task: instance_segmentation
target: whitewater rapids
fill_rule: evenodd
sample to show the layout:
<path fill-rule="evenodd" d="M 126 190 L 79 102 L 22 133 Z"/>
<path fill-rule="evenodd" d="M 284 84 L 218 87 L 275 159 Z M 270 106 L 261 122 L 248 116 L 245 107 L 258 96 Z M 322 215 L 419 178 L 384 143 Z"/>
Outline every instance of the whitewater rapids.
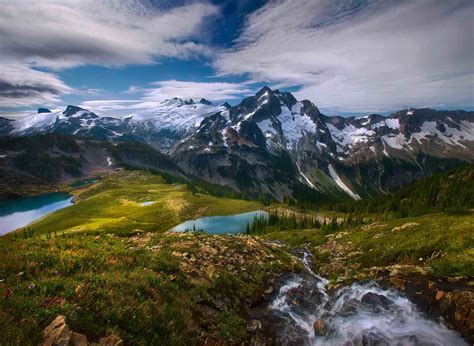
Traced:
<path fill-rule="evenodd" d="M 429 319 L 411 302 L 399 292 L 393 289 L 383 289 L 376 282 L 356 283 L 340 289 L 332 295 L 327 294 L 327 287 L 328 281 L 314 273 L 311 268 L 311 255 L 305 249 L 302 254 L 302 262 L 307 270 L 300 274 L 294 274 L 284 281 L 269 306 L 271 312 L 278 321 L 278 344 L 330 345 L 468 345 L 456 332 L 447 329 L 443 324 Z"/>

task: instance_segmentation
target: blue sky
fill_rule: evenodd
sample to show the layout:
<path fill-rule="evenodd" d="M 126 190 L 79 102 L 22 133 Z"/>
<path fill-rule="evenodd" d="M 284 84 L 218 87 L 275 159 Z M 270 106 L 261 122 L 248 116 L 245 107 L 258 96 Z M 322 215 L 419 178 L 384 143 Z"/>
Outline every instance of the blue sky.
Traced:
<path fill-rule="evenodd" d="M 164 99 L 176 96 L 184 98 L 206 98 L 216 102 L 238 103 L 242 97 L 252 94 L 264 84 L 293 92 L 298 99 L 310 99 L 326 114 L 344 114 L 385 113 L 408 107 L 430 107 L 440 109 L 474 109 L 474 2 L 466 0 L 439 1 L 339 0 L 216 0 L 212 1 L 130 0 L 84 0 L 52 1 L 0 0 L 0 115 L 21 118 L 39 106 L 59 109 L 67 104 L 78 104 L 104 115 L 124 115 L 141 108 L 152 107 Z"/>

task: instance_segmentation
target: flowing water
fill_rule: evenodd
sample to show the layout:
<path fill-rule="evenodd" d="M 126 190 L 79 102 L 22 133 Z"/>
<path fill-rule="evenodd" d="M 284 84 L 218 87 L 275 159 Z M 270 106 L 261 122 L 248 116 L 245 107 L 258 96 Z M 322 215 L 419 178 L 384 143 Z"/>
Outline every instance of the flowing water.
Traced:
<path fill-rule="evenodd" d="M 0 235 L 2 235 L 27 225 L 32 222 L 52 212 L 66 207 L 72 205 L 72 196 L 65 193 L 50 193 L 37 196 L 6 200 L 0 202 Z"/>
<path fill-rule="evenodd" d="M 305 250 L 302 254 L 302 262 L 307 270 L 301 274 L 296 274 L 291 276 L 284 281 L 269 307 L 273 317 L 278 321 L 278 339 L 281 344 L 328 345 L 468 345 L 457 333 L 448 329 L 443 325 L 429 319 L 420 312 L 417 307 L 398 291 L 390 289 L 383 289 L 374 282 L 358 283 L 345 287 L 330 295 L 326 291 L 328 281 L 313 272 L 310 265 L 311 258 L 309 252 Z"/>

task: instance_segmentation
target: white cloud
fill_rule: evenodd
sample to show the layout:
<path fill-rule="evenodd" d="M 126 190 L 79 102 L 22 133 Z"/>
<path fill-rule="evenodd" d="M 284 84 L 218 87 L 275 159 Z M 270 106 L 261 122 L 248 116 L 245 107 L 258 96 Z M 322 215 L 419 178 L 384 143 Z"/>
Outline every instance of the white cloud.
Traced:
<path fill-rule="evenodd" d="M 205 98 L 212 101 L 229 100 L 239 98 L 252 92 L 247 83 L 211 82 L 199 82 L 185 81 L 169 80 L 152 83 L 153 88 L 146 90 L 144 100 L 154 101 L 158 100 L 162 100 L 174 97 L 179 97 L 185 99 Z"/>
<path fill-rule="evenodd" d="M 206 17 L 215 14 L 217 9 L 211 5 L 198 3 L 182 6 L 163 12 L 152 6 L 146 6 L 140 1 L 117 0 L 113 1 L 85 0 L 70 0 L 65 2 L 49 1 L 38 2 L 22 1 L 11 3 L 2 3 L 0 14 L 0 49 L 2 55 L 31 63 L 37 66 L 53 68 L 61 68 L 89 64 L 104 65 L 143 64 L 155 62 L 159 57 L 174 57 L 183 58 L 199 54 L 207 54 L 209 49 L 191 40 L 197 36 L 199 26 Z"/>
<path fill-rule="evenodd" d="M 214 63 L 219 75 L 236 74 L 249 74 L 252 78 L 277 84 L 281 87 L 300 86 L 299 91 L 295 93 L 298 98 L 309 98 L 322 108 L 346 111 L 377 111 L 400 108 L 409 105 L 415 106 L 444 104 L 474 107 L 474 34 L 472 20 L 474 16 L 474 1 L 458 1 L 372 2 L 363 7 L 349 1 L 283 0 L 272 1 L 248 17 L 241 34 L 234 46 L 217 57 Z"/>
<path fill-rule="evenodd" d="M 14 107 L 58 102 L 61 94 L 72 91 L 54 73 L 37 71 L 37 68 L 56 70 L 84 65 L 120 66 L 130 64 L 145 64 L 158 62 L 162 57 L 187 58 L 211 54 L 210 48 L 198 43 L 199 28 L 204 19 L 217 13 L 217 8 L 212 5 L 197 2 L 165 10 L 150 5 L 147 1 L 109 0 L 27 1 L 20 0 L 13 2 L 0 0 L 0 51 L 1 79 L 0 107 Z M 18 84 L 18 71 L 22 74 L 21 84 Z M 84 94 L 84 90 L 79 90 L 78 94 Z"/>
<path fill-rule="evenodd" d="M 125 93 L 130 94 L 142 93 L 142 97 L 135 99 L 93 100 L 84 102 L 79 106 L 94 111 L 99 115 L 120 116 L 129 115 L 134 112 L 145 111 L 158 107 L 162 101 L 176 97 L 187 100 L 191 98 L 198 102 L 202 98 L 215 102 L 235 99 L 239 99 L 254 92 L 249 82 L 238 83 L 222 82 L 198 82 L 169 80 L 151 83 L 150 88 L 143 88 L 135 86 L 131 86 Z"/>
<path fill-rule="evenodd" d="M 66 85 L 53 74 L 35 70 L 23 65 L 15 64 L 2 64 L 0 70 L 0 107 L 18 107 L 30 105 L 41 104 L 47 105 L 54 104 L 60 101 L 59 96 L 70 92 L 71 88 Z"/>

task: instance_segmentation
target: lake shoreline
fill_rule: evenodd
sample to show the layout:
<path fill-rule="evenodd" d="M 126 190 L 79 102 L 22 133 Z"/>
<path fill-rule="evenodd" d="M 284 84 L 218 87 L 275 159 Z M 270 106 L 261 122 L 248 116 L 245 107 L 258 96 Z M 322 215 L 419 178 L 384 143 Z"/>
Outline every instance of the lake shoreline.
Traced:
<path fill-rule="evenodd" d="M 58 210 L 65 208 L 74 204 L 73 199 L 73 195 L 63 192 L 52 192 L 39 195 L 12 199 L 8 200 L 0 201 L 0 236 L 3 236 L 20 231 L 29 225 L 41 219 Z"/>

